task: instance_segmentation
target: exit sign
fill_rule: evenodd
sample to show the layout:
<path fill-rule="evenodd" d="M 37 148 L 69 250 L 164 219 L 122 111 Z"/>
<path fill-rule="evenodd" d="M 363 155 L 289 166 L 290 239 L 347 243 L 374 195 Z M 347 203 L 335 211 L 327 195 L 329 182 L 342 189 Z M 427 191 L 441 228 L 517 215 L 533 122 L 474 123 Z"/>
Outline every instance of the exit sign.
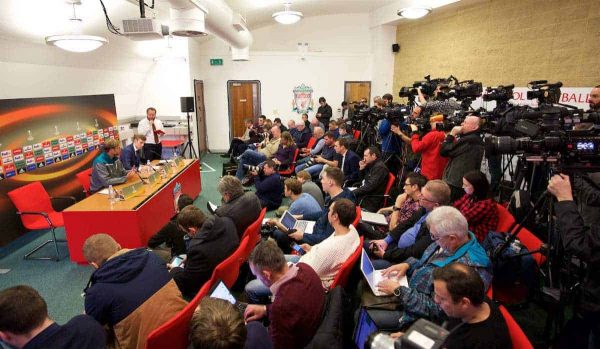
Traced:
<path fill-rule="evenodd" d="M 213 66 L 222 66 L 223 64 L 223 59 L 217 58 L 219 59 L 210 59 L 210 65 Z"/>

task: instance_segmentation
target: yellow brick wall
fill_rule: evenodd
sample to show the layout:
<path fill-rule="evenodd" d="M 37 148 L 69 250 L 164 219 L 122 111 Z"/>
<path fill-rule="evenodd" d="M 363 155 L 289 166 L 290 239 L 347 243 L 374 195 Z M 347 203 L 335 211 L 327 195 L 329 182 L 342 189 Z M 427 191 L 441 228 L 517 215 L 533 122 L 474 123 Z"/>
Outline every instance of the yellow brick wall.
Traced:
<path fill-rule="evenodd" d="M 486 86 L 515 83 L 516 86 L 525 86 L 530 80 L 545 79 L 551 82 L 562 81 L 564 86 L 575 87 L 594 86 L 600 84 L 600 0 L 491 0 L 436 14 L 435 10 L 426 18 L 397 25 L 397 41 L 402 47 L 395 57 L 394 76 L 394 96 L 398 93 L 401 86 L 407 86 L 429 74 L 434 78 L 453 75 L 462 80 L 473 79 L 480 81 Z"/>

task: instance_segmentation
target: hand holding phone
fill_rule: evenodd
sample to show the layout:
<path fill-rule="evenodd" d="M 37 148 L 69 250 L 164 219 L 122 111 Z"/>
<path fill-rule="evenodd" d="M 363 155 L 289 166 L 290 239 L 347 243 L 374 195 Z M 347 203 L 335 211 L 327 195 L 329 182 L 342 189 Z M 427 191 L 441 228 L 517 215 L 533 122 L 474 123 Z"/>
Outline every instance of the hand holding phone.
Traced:
<path fill-rule="evenodd" d="M 171 268 L 179 267 L 183 264 L 184 260 L 181 256 L 174 256 L 169 264 L 170 264 Z"/>
<path fill-rule="evenodd" d="M 306 252 L 301 246 L 295 243 L 293 243 L 292 248 L 301 256 L 305 254 Z"/>

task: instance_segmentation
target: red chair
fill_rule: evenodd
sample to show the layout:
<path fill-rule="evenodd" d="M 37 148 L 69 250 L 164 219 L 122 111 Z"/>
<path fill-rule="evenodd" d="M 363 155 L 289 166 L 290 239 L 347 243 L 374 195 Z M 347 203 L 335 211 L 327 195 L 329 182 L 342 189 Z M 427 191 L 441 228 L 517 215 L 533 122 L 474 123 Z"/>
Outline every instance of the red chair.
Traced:
<path fill-rule="evenodd" d="M 395 181 L 396 177 L 390 172 L 388 176 L 388 181 L 386 185 L 385 190 L 383 195 L 367 195 L 360 200 L 359 205 L 363 203 L 362 202 L 365 198 L 370 197 L 382 197 L 384 198 L 383 207 L 386 207 L 388 204 L 389 194 L 393 185 Z"/>
<path fill-rule="evenodd" d="M 309 149 L 313 149 L 313 148 L 317 142 L 317 139 L 315 137 L 311 137 L 308 142 L 306 148 Z"/>
<path fill-rule="evenodd" d="M 60 258 L 57 242 L 66 242 L 66 240 L 60 240 L 56 239 L 55 228 L 64 226 L 62 213 L 54 210 L 51 201 L 53 199 L 68 199 L 76 202 L 75 198 L 70 196 L 51 198 L 46 191 L 40 182 L 34 182 L 8 192 L 9 197 L 17 209 L 17 214 L 20 215 L 24 227 L 29 230 L 35 230 L 50 229 L 52 233 L 52 239 L 48 240 L 25 255 L 24 259 L 41 260 L 54 260 L 58 261 Z M 49 243 L 53 243 L 56 251 L 56 257 L 29 257 Z"/>
<path fill-rule="evenodd" d="M 530 251 L 536 251 L 540 249 L 543 243 L 539 238 L 535 236 L 532 232 L 525 228 L 522 228 L 520 232 L 518 233 L 517 237 L 526 248 Z M 536 262 L 537 265 L 540 266 L 545 262 L 546 258 L 542 253 L 537 252 L 532 254 L 532 256 Z"/>
<path fill-rule="evenodd" d="M 83 187 L 83 192 L 85 193 L 86 197 L 90 195 L 90 179 L 92 172 L 92 168 L 87 169 L 76 174 L 77 179 Z"/>
<path fill-rule="evenodd" d="M 355 228 L 359 223 L 360 221 L 362 216 L 361 214 L 361 210 L 360 206 L 357 205 L 356 208 L 356 215 L 355 219 L 352 224 Z"/>
<path fill-rule="evenodd" d="M 498 224 L 496 228 L 496 231 L 501 232 L 508 232 L 511 228 L 515 222 L 514 218 L 508 210 L 502 205 L 496 202 L 496 206 L 499 220 L 498 219 Z"/>
<path fill-rule="evenodd" d="M 266 213 L 266 208 L 263 208 L 260 213 L 256 221 L 251 224 L 244 232 L 241 239 L 242 241 L 245 237 L 249 237 L 248 250 L 244 252 L 245 258 L 247 258 L 253 249 L 259 241 L 261 237 L 260 235 L 260 231 L 264 217 Z"/>
<path fill-rule="evenodd" d="M 358 140 L 360 138 L 361 132 L 359 130 L 355 130 L 353 134 L 353 138 L 356 140 Z"/>
<path fill-rule="evenodd" d="M 252 249 L 248 246 L 254 247 L 254 245 L 250 245 L 250 237 L 244 237 L 239 246 L 234 253 L 215 267 L 212 275 L 211 280 L 222 280 L 227 287 L 232 288 L 238 278 L 241 267 L 248 257 L 243 254 L 247 251 Z"/>
<path fill-rule="evenodd" d="M 364 237 L 361 235 L 359 244 L 356 250 L 343 264 L 338 272 L 329 288 L 332 289 L 336 287 L 336 286 L 340 286 L 344 287 L 347 283 L 350 274 L 356 262 L 359 258 L 361 253 L 364 241 Z"/>
<path fill-rule="evenodd" d="M 159 327 L 154 330 L 148 335 L 146 343 L 146 349 L 162 349 L 166 348 L 177 349 L 187 349 L 189 345 L 189 336 L 190 322 L 194 312 L 200 302 L 208 293 L 213 284 L 213 278 L 206 282 L 195 297 L 189 302 L 187 306 L 174 317 Z"/>
<path fill-rule="evenodd" d="M 299 149 L 297 147 L 296 149 L 293 158 L 293 159 L 288 168 L 284 170 L 280 170 L 279 173 L 282 176 L 289 176 L 295 173 L 295 167 L 297 159 L 299 153 Z"/>
<path fill-rule="evenodd" d="M 504 306 L 500 305 L 499 309 L 503 316 L 506 322 L 511 339 L 512 344 L 513 348 L 524 349 L 533 349 L 533 346 L 527 337 L 518 324 L 513 318 Z"/>

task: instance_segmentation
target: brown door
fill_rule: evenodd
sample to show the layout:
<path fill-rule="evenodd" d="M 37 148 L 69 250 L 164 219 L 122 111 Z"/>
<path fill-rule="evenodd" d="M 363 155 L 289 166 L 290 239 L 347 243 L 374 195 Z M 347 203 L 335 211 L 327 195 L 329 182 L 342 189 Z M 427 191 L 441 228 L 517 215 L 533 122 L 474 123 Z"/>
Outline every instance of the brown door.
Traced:
<path fill-rule="evenodd" d="M 228 81 L 229 116 L 230 122 L 230 138 L 244 135 L 244 119 L 250 118 L 256 121 L 260 115 L 261 111 L 260 104 L 260 81 Z"/>
<path fill-rule="evenodd" d="M 207 143 L 206 123 L 205 116 L 204 93 L 202 80 L 194 80 L 194 87 L 196 103 L 196 122 L 198 143 L 197 145 L 200 153 L 204 153 L 208 150 Z"/>
<path fill-rule="evenodd" d="M 370 105 L 371 93 L 371 81 L 346 81 L 344 85 L 344 100 L 351 104 L 358 102 L 362 98 L 366 98 Z"/>

